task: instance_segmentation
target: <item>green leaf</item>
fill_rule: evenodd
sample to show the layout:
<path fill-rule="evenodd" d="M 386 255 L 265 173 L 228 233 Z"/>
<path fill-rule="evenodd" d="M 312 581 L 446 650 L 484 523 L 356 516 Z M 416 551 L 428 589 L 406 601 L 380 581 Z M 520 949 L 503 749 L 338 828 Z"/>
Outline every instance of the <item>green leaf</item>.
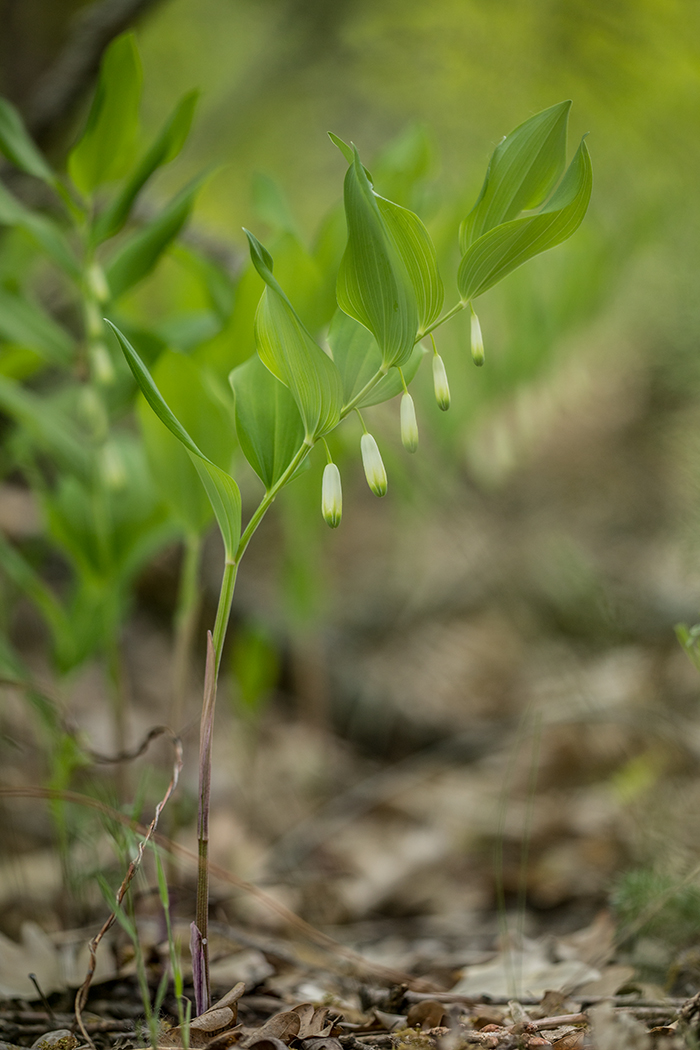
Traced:
<path fill-rule="evenodd" d="M 31 565 L 23 556 L 6 538 L 0 529 L 0 565 L 9 579 L 28 596 L 38 608 L 55 637 L 66 631 L 67 624 L 65 612 L 59 601 Z"/>
<path fill-rule="evenodd" d="M 241 523 L 241 496 L 235 481 L 229 474 L 217 466 L 203 454 L 164 400 L 140 357 L 123 334 L 111 322 L 107 321 L 114 332 L 135 378 L 146 400 L 163 423 L 188 450 L 212 505 L 223 538 L 227 560 L 234 561 L 240 537 Z"/>
<path fill-rule="evenodd" d="M 5 186 L 0 183 L 0 224 L 19 228 L 24 230 L 46 253 L 61 269 L 74 279 L 80 279 L 81 270 L 73 251 L 63 233 L 52 221 L 45 216 L 30 210 L 19 201 Z"/>
<path fill-rule="evenodd" d="M 159 215 L 131 237 L 112 257 L 106 268 L 105 273 L 113 299 L 117 299 L 152 271 L 164 251 L 178 234 L 189 218 L 194 204 L 195 197 L 203 181 L 203 176 L 199 176 L 191 182 L 161 211 Z"/>
<path fill-rule="evenodd" d="M 381 353 L 373 336 L 361 324 L 339 310 L 334 315 L 328 334 L 328 341 L 343 384 L 344 406 L 354 400 L 372 378 L 380 371 L 382 364 Z M 356 405 L 361 408 L 381 403 L 402 392 L 403 385 L 397 368 L 392 368 Z M 410 359 L 401 366 L 407 385 L 413 379 L 425 353 L 420 345 L 416 345 Z"/>
<path fill-rule="evenodd" d="M 385 402 L 403 392 L 403 383 L 397 367 L 393 367 L 388 372 L 360 401 L 358 405 L 359 408 L 367 407 Z M 400 368 L 407 386 L 413 380 L 422 361 L 428 352 L 419 344 L 417 344 L 408 360 Z"/>
<path fill-rule="evenodd" d="M 189 133 L 199 93 L 193 90 L 183 97 L 155 140 L 137 164 L 116 196 L 108 206 L 96 219 L 91 236 L 92 244 L 96 245 L 118 233 L 128 219 L 132 207 L 139 193 L 155 171 L 175 158 L 182 148 Z"/>
<path fill-rule="evenodd" d="M 249 240 L 252 260 L 258 272 L 266 284 L 255 318 L 255 334 L 258 353 L 264 365 L 283 383 L 290 389 L 303 420 L 307 442 L 311 443 L 318 437 L 332 429 L 339 421 L 342 404 L 342 388 L 339 374 L 333 362 L 313 340 L 272 273 L 273 262 L 269 253 L 252 234 L 246 231 Z"/>
<path fill-rule="evenodd" d="M 298 229 L 287 200 L 280 188 L 274 180 L 268 176 L 260 173 L 254 173 L 252 183 L 253 206 L 257 217 L 273 230 L 277 230 L 298 235 Z"/>
<path fill-rule="evenodd" d="M 342 140 L 340 137 L 331 132 L 327 132 L 332 143 L 338 148 L 349 165 L 354 164 L 354 157 L 353 148 Z"/>
<path fill-rule="evenodd" d="M 592 173 L 589 153 L 583 140 L 558 188 L 547 204 L 537 215 L 515 219 L 489 230 L 471 245 L 461 261 L 458 273 L 458 286 L 464 302 L 481 294 L 530 258 L 555 246 L 570 237 L 582 221 L 587 209 L 592 189 Z"/>
<path fill-rule="evenodd" d="M 374 336 L 365 327 L 341 310 L 337 310 L 331 322 L 327 338 L 337 368 L 340 374 L 343 390 L 343 406 L 348 405 L 377 374 L 382 369 L 382 355 Z"/>
<path fill-rule="evenodd" d="M 439 273 L 435 248 L 425 226 L 415 213 L 377 195 L 377 204 L 387 226 L 393 242 L 405 266 L 415 294 L 420 328 L 422 331 L 438 318 L 444 301 L 444 287 Z"/>
<path fill-rule="evenodd" d="M 238 438 L 244 455 L 269 491 L 282 476 L 304 442 L 304 426 L 292 394 L 263 364 L 258 356 L 255 355 L 230 373 L 230 381 L 235 397 L 235 415 Z"/>
<path fill-rule="evenodd" d="M 403 206 L 415 210 L 419 204 L 423 202 L 426 195 L 426 182 L 433 167 L 433 151 L 431 142 L 425 128 L 419 124 L 411 124 L 385 146 L 378 157 L 373 161 L 374 185 L 382 195 Z"/>
<path fill-rule="evenodd" d="M 221 402 L 209 390 L 200 369 L 185 355 L 166 350 L 160 356 L 152 372 L 153 381 L 187 432 L 217 465 L 224 466 L 230 462 L 235 442 L 232 421 Z M 137 409 L 147 455 L 156 484 L 163 498 L 187 532 L 200 534 L 211 518 L 211 506 L 190 457 L 181 443 L 158 419 L 144 398 L 139 398 Z"/>
<path fill-rule="evenodd" d="M 122 177 L 129 169 L 134 154 L 139 123 L 138 113 L 141 95 L 142 71 L 133 33 L 125 33 L 114 39 L 105 52 L 102 62 L 98 84 L 84 132 L 68 157 L 68 169 L 70 177 L 79 190 L 88 196 L 98 187 L 106 182 Z"/>
<path fill-rule="evenodd" d="M 85 480 L 90 478 L 92 469 L 90 456 L 81 435 L 75 429 L 71 418 L 44 397 L 40 397 L 11 380 L 0 376 L 0 409 L 12 418 L 41 450 L 50 454 L 72 472 Z"/>
<path fill-rule="evenodd" d="M 477 202 L 460 228 L 460 247 L 463 255 L 470 245 L 490 229 L 515 218 L 521 211 L 540 208 L 559 180 L 565 167 L 567 126 L 571 101 L 565 101 L 535 115 L 516 128 L 498 145 L 491 158 L 484 183 Z"/>
<path fill-rule="evenodd" d="M 396 247 L 359 157 L 355 150 L 353 162 L 346 173 L 344 195 L 349 240 L 338 273 L 337 297 L 340 308 L 365 326 L 374 336 L 381 350 L 384 366 L 401 365 L 412 353 L 418 327 L 418 311 L 414 289 L 405 265 Z"/>
<path fill-rule="evenodd" d="M 0 98 L 0 151 L 17 167 L 24 172 L 50 183 L 55 183 L 55 175 L 29 135 L 19 113 L 13 105 L 4 98 Z"/>
<path fill-rule="evenodd" d="M 9 342 L 36 351 L 47 361 L 62 365 L 72 364 L 74 355 L 74 342 L 70 335 L 37 305 L 10 293 L 0 286 L 0 336 Z"/>

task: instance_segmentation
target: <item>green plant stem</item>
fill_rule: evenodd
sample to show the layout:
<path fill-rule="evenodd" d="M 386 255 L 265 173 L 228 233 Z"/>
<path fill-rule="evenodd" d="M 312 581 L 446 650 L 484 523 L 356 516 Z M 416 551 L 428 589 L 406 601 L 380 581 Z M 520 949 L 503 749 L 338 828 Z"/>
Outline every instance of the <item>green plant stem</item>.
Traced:
<path fill-rule="evenodd" d="M 360 392 L 347 403 L 341 410 L 341 419 L 345 417 L 358 406 L 364 396 L 376 386 L 379 381 L 387 374 L 388 369 L 383 366 L 378 371 L 365 385 Z"/>
<path fill-rule="evenodd" d="M 178 732 L 182 723 L 193 639 L 199 613 L 201 596 L 198 584 L 198 575 L 201 550 L 201 537 L 196 533 L 189 533 L 185 539 L 184 554 L 175 617 L 175 637 L 173 659 L 173 676 L 171 724 L 174 731 Z"/>
<path fill-rule="evenodd" d="M 198 862 L 196 923 L 202 938 L 203 958 L 207 990 L 207 1003 L 209 999 L 208 909 L 209 901 L 208 841 L 211 770 L 211 737 L 215 710 L 218 676 L 226 631 L 228 625 L 239 563 L 253 535 L 278 493 L 298 468 L 313 447 L 312 441 L 305 441 L 281 477 L 265 494 L 241 536 L 234 560 L 227 559 L 225 563 L 211 647 L 213 651 L 211 655 L 213 666 L 209 669 L 209 656 L 205 683 L 200 738 L 198 850 Z"/>
<path fill-rule="evenodd" d="M 236 563 L 238 565 L 254 533 L 279 492 L 290 479 L 312 449 L 313 441 L 305 440 L 283 474 L 273 486 L 267 491 L 242 534 L 236 553 Z"/>
<path fill-rule="evenodd" d="M 460 301 L 445 314 L 423 330 L 419 331 L 416 337 L 415 343 L 417 343 L 427 335 L 443 324 L 458 313 L 468 305 L 468 302 Z"/>
<path fill-rule="evenodd" d="M 351 411 L 358 407 L 366 394 L 372 390 L 387 373 L 388 369 L 383 366 L 365 385 L 360 392 L 353 397 L 341 410 L 341 419 L 348 415 Z M 427 335 L 431 333 L 466 307 L 468 303 L 461 300 L 440 318 L 423 330 L 418 332 L 414 341 L 414 346 L 418 343 Z"/>

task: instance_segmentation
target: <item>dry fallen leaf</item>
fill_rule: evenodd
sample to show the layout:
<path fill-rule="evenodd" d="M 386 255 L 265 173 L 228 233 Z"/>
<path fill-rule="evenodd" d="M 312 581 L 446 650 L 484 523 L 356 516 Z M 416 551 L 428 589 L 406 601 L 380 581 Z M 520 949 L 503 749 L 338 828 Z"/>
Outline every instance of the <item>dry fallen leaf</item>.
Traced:
<path fill-rule="evenodd" d="M 195 1050 L 216 1045 L 216 1050 L 223 1050 L 228 1043 L 233 1041 L 233 1033 L 241 1031 L 241 1026 L 236 1027 L 238 1009 L 237 1004 L 245 990 L 245 985 L 240 981 L 221 999 L 201 1015 L 192 1019 L 190 1023 L 189 1045 Z M 163 1046 L 177 1048 L 184 1046 L 182 1029 L 178 1026 L 169 1030 L 161 1040 Z"/>
<path fill-rule="evenodd" d="M 445 1008 L 443 1004 L 435 1000 L 424 1000 L 414 1004 L 409 1010 L 407 1017 L 407 1025 L 410 1027 L 416 1027 L 420 1026 L 422 1030 L 426 1030 L 439 1027 L 443 1024 L 443 1019 L 445 1016 Z"/>
<path fill-rule="evenodd" d="M 36 998 L 36 989 L 27 975 L 34 972 L 45 995 L 81 985 L 87 970 L 89 954 L 85 937 L 74 943 L 68 940 L 57 946 L 49 936 L 35 923 L 26 922 L 22 924 L 20 944 L 0 934 L 0 997 L 31 1000 Z M 98 953 L 93 983 L 110 979 L 116 975 L 113 958 L 107 946 Z"/>

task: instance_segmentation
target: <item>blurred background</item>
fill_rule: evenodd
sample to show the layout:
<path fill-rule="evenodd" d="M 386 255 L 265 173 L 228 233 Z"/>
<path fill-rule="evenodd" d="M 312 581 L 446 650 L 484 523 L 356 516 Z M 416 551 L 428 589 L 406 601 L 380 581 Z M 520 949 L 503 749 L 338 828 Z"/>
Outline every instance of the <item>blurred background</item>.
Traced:
<path fill-rule="evenodd" d="M 242 307 L 227 326 L 209 329 L 202 290 L 176 246 L 120 307 L 122 318 L 223 376 L 253 351 L 250 323 L 259 289 L 247 271 L 242 225 L 278 247 L 292 298 L 297 276 L 336 251 L 344 161 L 326 137 L 329 130 L 358 145 L 380 192 L 419 211 L 438 246 L 448 306 L 456 299 L 457 228 L 478 194 L 489 156 L 503 135 L 541 108 L 571 98 L 570 152 L 586 133 L 596 178 L 589 214 L 572 240 L 528 264 L 478 301 L 487 359 L 480 370 L 471 364 L 467 320 L 456 317 L 436 336 L 453 388 L 450 412 L 437 411 L 426 365 L 414 381 L 422 446 L 413 458 L 400 447 L 396 402 L 368 412 L 388 468 L 390 493 L 380 502 L 367 489 L 359 464 L 359 425 L 349 421 L 335 436 L 345 489 L 343 526 L 332 534 L 319 516 L 320 459 L 281 498 L 252 544 L 238 584 L 217 719 L 211 839 L 214 859 L 240 877 L 256 882 L 306 919 L 394 965 L 445 973 L 494 941 L 498 915 L 517 914 L 529 933 L 576 930 L 616 899 L 619 916 L 635 916 L 659 887 L 695 887 L 700 783 L 700 676 L 674 636 L 676 623 L 694 624 L 700 604 L 700 304 L 696 289 L 700 222 L 700 8 L 690 0 L 191 0 L 83 3 L 55 0 L 1 0 L 0 90 L 18 106 L 43 148 L 59 165 L 85 117 L 102 48 L 117 31 L 134 27 L 144 67 L 143 135 L 154 134 L 179 96 L 196 86 L 202 95 L 187 148 L 147 189 L 144 215 L 205 168 L 208 172 L 184 241 L 221 265 Z M 121 635 L 129 697 L 126 741 L 135 747 L 151 726 L 169 720 L 173 613 L 182 561 L 181 544 L 165 544 L 139 573 Z M 6 850 L 0 869 L 0 927 L 13 937 L 26 917 L 54 926 L 86 917 L 61 896 L 54 826 L 37 801 L 7 802 L 1 819 Z M 4 617 L 12 644 L 87 748 L 114 751 L 100 657 L 86 659 L 58 684 L 38 614 L 20 597 Z M 0 767 L 8 785 L 60 784 L 112 798 L 113 774 L 84 760 L 58 779 L 21 690 L 5 688 Z M 202 601 L 184 702 L 186 769 L 172 834 L 194 843 L 197 720 L 205 629 L 212 624 L 222 560 L 218 537 L 210 533 L 201 566 Z M 0 492 L 0 528 L 51 579 L 61 571 L 42 546 L 42 519 L 20 474 L 8 468 Z M 154 799 L 167 778 L 168 752 L 156 749 L 127 767 L 129 790 Z M 700 905 L 691 891 L 674 946 L 643 960 L 658 981 L 700 929 Z M 217 885 L 215 915 L 275 928 L 276 917 L 244 895 Z M 84 869 L 90 867 L 86 818 L 75 808 L 68 823 Z M 241 467 L 244 507 L 251 501 L 252 480 Z M 304 317 L 316 317 L 317 302 L 296 301 Z M 649 874 L 641 888 L 625 872 Z"/>

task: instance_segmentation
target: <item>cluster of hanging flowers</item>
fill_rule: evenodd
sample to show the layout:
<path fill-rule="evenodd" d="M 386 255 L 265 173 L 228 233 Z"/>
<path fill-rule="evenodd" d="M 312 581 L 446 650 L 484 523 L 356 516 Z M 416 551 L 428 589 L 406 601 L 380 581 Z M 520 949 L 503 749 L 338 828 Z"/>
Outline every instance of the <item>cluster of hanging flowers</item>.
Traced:
<path fill-rule="evenodd" d="M 387 491 L 387 474 L 376 440 L 367 430 L 361 416 L 363 430 L 360 445 L 363 467 L 368 486 L 376 496 L 383 497 Z M 328 462 L 324 470 L 322 485 L 322 516 L 331 529 L 339 526 L 342 516 L 342 489 L 339 469 L 332 460 L 326 444 Z M 414 401 L 404 382 L 404 389 L 400 404 L 400 433 L 403 446 L 410 453 L 416 453 L 419 442 L 419 435 Z M 437 349 L 434 339 L 431 334 L 433 348 L 432 371 L 434 394 L 439 409 L 445 411 L 449 410 L 451 397 L 445 364 Z M 470 305 L 471 355 L 475 365 L 482 366 L 484 362 L 484 350 L 482 333 L 478 317 Z"/>

